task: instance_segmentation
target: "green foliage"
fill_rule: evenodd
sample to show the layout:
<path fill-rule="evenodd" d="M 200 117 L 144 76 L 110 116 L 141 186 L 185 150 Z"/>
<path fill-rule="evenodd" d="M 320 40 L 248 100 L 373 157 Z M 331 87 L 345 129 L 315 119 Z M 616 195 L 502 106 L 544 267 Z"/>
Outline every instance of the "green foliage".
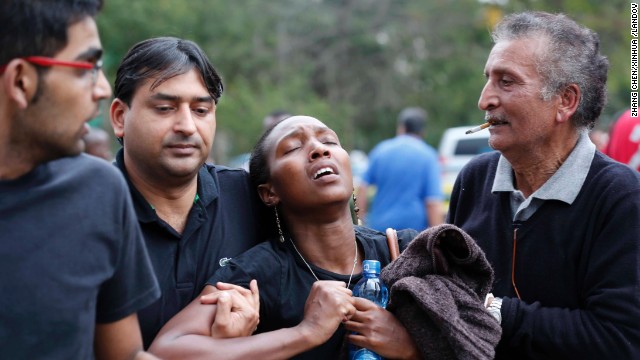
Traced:
<path fill-rule="evenodd" d="M 421 106 L 430 113 L 426 141 L 435 146 L 445 127 L 480 124 L 483 115 L 476 105 L 484 82 L 483 67 L 492 45 L 489 35 L 493 16 L 523 10 L 541 10 L 564 13 L 600 33 L 603 51 L 610 58 L 609 103 L 603 116 L 604 123 L 629 103 L 629 4 L 620 0 L 605 2 L 590 0 L 512 0 L 501 8 L 474 0 L 431 0 L 427 1 L 389 0 L 165 0 L 143 1 L 107 0 L 98 21 L 107 56 L 105 62 L 108 78 L 113 79 L 117 64 L 127 50 L 136 42 L 153 36 L 176 36 L 191 39 L 201 45 L 223 77 L 225 90 L 217 111 L 218 125 L 214 155 L 217 162 L 224 163 L 233 156 L 248 151 L 261 133 L 263 117 L 274 109 L 284 109 L 294 113 L 314 116 L 336 128 L 346 148 L 369 150 L 379 141 L 394 135 L 397 115 L 404 106 Z"/>

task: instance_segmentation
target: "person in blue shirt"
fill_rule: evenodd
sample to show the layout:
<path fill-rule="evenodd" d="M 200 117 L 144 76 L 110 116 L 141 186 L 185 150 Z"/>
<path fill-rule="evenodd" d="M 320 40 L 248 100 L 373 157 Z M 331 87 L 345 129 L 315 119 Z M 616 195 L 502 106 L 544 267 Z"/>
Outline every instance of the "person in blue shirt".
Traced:
<path fill-rule="evenodd" d="M 379 143 L 370 153 L 368 167 L 363 176 L 359 188 L 357 201 L 366 225 L 381 232 L 390 227 L 398 229 L 411 228 L 420 231 L 432 226 L 443 223 L 444 218 L 443 201 L 440 178 L 441 174 L 437 151 L 422 140 L 427 114 L 422 108 L 412 107 L 403 110 L 398 117 L 397 136 Z M 368 196 L 371 187 L 376 188 L 372 203 L 369 207 Z"/>

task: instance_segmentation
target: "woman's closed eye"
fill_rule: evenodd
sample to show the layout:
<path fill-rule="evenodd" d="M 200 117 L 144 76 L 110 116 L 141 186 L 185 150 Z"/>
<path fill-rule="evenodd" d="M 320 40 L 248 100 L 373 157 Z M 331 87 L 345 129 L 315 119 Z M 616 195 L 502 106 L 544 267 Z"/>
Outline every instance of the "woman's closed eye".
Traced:
<path fill-rule="evenodd" d="M 320 139 L 319 139 L 321 143 L 328 145 L 336 145 L 340 146 L 340 144 L 338 140 L 334 138 L 322 138 Z"/>
<path fill-rule="evenodd" d="M 296 150 L 300 149 L 302 146 L 303 145 L 299 142 L 293 142 L 289 143 L 284 145 L 286 146 L 283 146 L 283 154 L 288 154 L 293 152 Z"/>

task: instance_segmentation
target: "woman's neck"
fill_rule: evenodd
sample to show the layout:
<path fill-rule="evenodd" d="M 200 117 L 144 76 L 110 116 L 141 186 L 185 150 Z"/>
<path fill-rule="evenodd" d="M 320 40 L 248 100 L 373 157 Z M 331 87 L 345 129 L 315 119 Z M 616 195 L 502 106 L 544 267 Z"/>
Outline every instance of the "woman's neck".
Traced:
<path fill-rule="evenodd" d="M 328 222 L 308 221 L 295 217 L 288 222 L 292 241 L 294 241 L 297 249 L 307 262 L 314 264 L 316 266 L 329 271 L 341 274 L 349 274 L 352 272 L 357 243 L 355 239 L 355 233 L 349 211 L 346 216 L 342 216 L 334 221 Z M 358 264 L 355 272 L 358 273 L 361 266 L 363 252 L 360 247 L 358 250 Z"/>

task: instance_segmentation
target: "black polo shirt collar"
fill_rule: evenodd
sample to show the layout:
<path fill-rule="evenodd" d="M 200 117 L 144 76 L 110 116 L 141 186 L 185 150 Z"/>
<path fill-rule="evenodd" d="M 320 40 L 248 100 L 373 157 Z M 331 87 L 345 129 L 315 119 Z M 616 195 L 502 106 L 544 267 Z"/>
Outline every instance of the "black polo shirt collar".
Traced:
<path fill-rule="evenodd" d="M 144 223 L 158 222 L 165 223 L 157 215 L 151 204 L 145 199 L 130 180 L 124 164 L 124 152 L 121 148 L 116 155 L 114 165 L 120 169 L 126 180 L 131 193 L 134 206 L 139 222 Z M 198 205 L 198 202 L 202 207 L 206 207 L 212 202 L 219 197 L 219 190 L 218 186 L 214 180 L 212 174 L 206 170 L 206 165 L 203 165 L 198 172 L 197 187 L 197 195 L 193 205 Z M 194 206 L 189 215 L 189 219 L 183 235 L 187 235 L 186 232 L 190 226 L 191 219 L 194 212 Z M 206 211 L 201 213 L 206 217 Z"/>

